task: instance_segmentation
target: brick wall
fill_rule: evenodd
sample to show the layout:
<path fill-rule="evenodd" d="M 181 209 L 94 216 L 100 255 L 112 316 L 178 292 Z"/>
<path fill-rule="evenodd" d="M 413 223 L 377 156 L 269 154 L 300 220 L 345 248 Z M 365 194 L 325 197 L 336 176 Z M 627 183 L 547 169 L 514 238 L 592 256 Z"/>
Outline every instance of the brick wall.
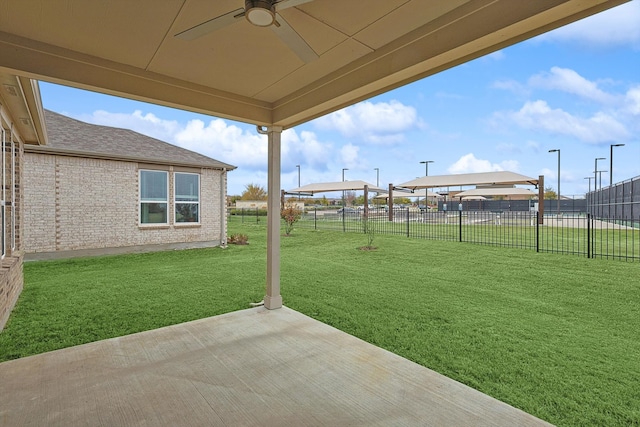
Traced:
<path fill-rule="evenodd" d="M 169 225 L 155 227 L 139 226 L 138 170 L 145 167 L 133 162 L 129 162 L 32 153 L 26 153 L 24 163 L 24 198 L 27 208 L 24 214 L 24 247 L 26 253 L 63 251 L 177 243 L 220 241 L 224 217 L 220 200 L 226 187 L 222 171 L 205 169 L 200 170 L 201 202 L 201 216 L 199 225 L 174 225 L 171 213 Z M 173 168 L 168 168 L 170 173 L 170 194 L 172 194 Z M 169 212 L 173 213 L 173 202 L 169 207 Z"/>
<path fill-rule="evenodd" d="M 2 260 L 2 264 L 0 268 L 0 331 L 2 331 L 17 300 L 23 288 L 23 260 L 22 256 L 11 256 Z"/>

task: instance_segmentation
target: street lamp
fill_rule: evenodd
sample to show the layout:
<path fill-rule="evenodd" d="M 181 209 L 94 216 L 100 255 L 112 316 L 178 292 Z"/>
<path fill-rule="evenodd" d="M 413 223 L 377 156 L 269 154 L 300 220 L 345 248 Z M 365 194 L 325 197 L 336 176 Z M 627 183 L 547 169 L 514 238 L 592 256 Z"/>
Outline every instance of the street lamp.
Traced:
<path fill-rule="evenodd" d="M 420 161 L 420 164 L 425 164 L 425 176 L 428 176 L 428 164 L 435 162 L 432 160 L 428 160 L 426 161 Z"/>
<path fill-rule="evenodd" d="M 374 169 L 376 172 L 376 187 L 379 187 L 379 168 L 374 168 Z"/>
<path fill-rule="evenodd" d="M 557 166 L 558 172 L 557 181 L 558 179 L 557 188 L 557 214 L 559 217 L 560 211 L 560 159 L 560 149 L 551 149 L 553 150 L 549 150 L 549 153 L 557 152 Z"/>
<path fill-rule="evenodd" d="M 343 189 L 342 195 L 342 199 L 343 213 L 344 215 L 344 209 L 346 205 L 345 195 L 345 191 Z M 350 170 L 347 168 L 343 168 L 342 171 L 342 182 L 346 181 L 345 180 L 345 176 L 344 172 L 347 170 Z"/>
<path fill-rule="evenodd" d="M 299 188 L 301 183 L 300 178 L 300 165 L 296 165 L 296 167 L 298 170 L 298 188 Z M 301 197 L 299 192 L 298 195 L 298 201 L 300 201 Z"/>
<path fill-rule="evenodd" d="M 594 179 L 594 191 L 597 190 L 597 186 L 598 180 L 597 182 L 598 174 L 598 161 L 601 160 L 606 160 L 606 158 L 596 158 L 595 160 Z"/>
<path fill-rule="evenodd" d="M 613 182 L 613 147 L 620 147 L 626 145 L 624 144 L 611 144 L 610 147 L 610 171 L 609 169 L 610 177 L 609 186 L 612 186 Z"/>
<path fill-rule="evenodd" d="M 588 192 L 591 192 L 591 179 L 593 179 L 593 177 L 586 177 L 583 179 L 588 179 L 589 181 L 588 180 L 589 184 L 589 188 Z"/>
<path fill-rule="evenodd" d="M 598 170 L 599 180 L 599 189 L 601 189 L 602 185 L 602 173 L 609 172 L 606 170 L 600 170 L 599 172 Z"/>

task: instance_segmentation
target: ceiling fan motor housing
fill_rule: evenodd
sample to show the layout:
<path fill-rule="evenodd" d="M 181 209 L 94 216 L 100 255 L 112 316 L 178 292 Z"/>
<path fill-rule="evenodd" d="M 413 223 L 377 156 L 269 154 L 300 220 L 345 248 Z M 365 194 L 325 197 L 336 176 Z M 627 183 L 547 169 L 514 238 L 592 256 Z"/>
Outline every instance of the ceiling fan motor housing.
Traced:
<path fill-rule="evenodd" d="M 254 25 L 262 27 L 267 27 L 271 25 L 275 22 L 275 6 L 271 0 L 245 0 L 245 16 L 248 21 Z"/>

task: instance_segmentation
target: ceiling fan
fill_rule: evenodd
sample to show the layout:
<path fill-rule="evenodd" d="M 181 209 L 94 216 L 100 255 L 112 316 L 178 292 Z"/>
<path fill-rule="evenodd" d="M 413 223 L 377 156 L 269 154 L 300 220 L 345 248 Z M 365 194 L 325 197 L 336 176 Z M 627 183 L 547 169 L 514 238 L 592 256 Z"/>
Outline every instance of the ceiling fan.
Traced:
<path fill-rule="evenodd" d="M 306 42 L 287 22 L 278 12 L 281 10 L 312 1 L 313 0 L 245 0 L 245 6 L 199 24 L 175 35 L 175 37 L 186 40 L 193 40 L 239 21 L 244 17 L 250 23 L 259 27 L 270 27 L 283 42 L 301 59 L 305 62 L 311 62 L 319 57 Z"/>

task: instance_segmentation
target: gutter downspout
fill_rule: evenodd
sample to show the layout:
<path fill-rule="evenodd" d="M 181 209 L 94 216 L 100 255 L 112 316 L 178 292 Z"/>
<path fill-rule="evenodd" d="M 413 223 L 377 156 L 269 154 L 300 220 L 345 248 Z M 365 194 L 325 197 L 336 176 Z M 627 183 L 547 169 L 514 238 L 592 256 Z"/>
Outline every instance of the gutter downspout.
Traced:
<path fill-rule="evenodd" d="M 227 213 L 226 204 L 227 188 L 226 181 L 227 169 L 222 167 L 220 178 L 220 192 L 221 196 L 220 201 L 220 212 L 221 216 L 220 233 L 220 245 L 223 249 L 227 247 L 227 236 L 228 228 Z"/>

